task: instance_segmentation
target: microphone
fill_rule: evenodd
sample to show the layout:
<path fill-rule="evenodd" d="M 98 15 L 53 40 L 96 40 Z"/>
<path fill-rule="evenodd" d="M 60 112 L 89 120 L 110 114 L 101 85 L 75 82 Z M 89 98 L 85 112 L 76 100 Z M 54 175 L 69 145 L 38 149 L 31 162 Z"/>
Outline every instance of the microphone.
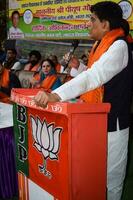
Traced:
<path fill-rule="evenodd" d="M 78 46 L 79 44 L 79 40 L 73 40 L 72 44 L 73 50 L 72 48 L 72 53 L 74 53 L 74 52 Z"/>
<path fill-rule="evenodd" d="M 68 59 L 67 61 L 63 60 L 62 61 L 61 63 L 64 67 L 63 73 L 65 71 L 68 66 L 69 62 L 71 58 L 74 53 L 74 52 L 78 46 L 79 44 L 79 40 L 75 40 L 77 39 L 73 40 L 71 47 L 72 45 L 72 47 L 68 53 L 69 54 Z"/>

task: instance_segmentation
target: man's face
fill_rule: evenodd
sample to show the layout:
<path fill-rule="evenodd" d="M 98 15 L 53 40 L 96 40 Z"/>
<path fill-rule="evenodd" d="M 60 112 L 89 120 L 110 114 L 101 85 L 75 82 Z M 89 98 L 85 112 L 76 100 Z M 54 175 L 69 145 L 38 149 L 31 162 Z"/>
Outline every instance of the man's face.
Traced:
<path fill-rule="evenodd" d="M 38 57 L 37 59 L 36 55 L 32 55 L 29 59 L 29 61 L 32 65 L 33 66 L 37 64 L 38 62 Z"/>
<path fill-rule="evenodd" d="M 12 18 L 12 25 L 16 28 L 18 26 L 19 20 L 19 15 L 18 14 L 14 14 Z"/>
<path fill-rule="evenodd" d="M 103 37 L 109 30 L 107 26 L 107 21 L 103 20 L 102 23 L 97 16 L 93 13 L 92 14 L 90 20 L 89 26 L 90 28 L 90 36 L 88 36 L 92 39 L 97 40 L 101 40 Z"/>
<path fill-rule="evenodd" d="M 16 59 L 16 54 L 11 51 L 13 50 L 7 50 L 7 58 L 8 60 L 12 60 Z"/>

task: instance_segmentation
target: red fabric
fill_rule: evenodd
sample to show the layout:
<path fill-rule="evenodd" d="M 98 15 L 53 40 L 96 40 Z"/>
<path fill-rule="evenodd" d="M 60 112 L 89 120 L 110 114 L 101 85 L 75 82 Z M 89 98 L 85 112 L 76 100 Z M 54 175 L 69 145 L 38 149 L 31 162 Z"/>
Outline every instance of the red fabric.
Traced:
<path fill-rule="evenodd" d="M 2 73 L 0 81 L 0 85 L 3 87 L 7 88 L 9 84 L 9 72 L 11 71 L 5 68 Z"/>

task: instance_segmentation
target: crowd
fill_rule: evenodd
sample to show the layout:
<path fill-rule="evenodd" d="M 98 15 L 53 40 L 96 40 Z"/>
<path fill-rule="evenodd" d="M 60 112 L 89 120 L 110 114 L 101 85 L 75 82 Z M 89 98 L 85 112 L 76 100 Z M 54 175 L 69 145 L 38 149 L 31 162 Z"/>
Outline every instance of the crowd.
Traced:
<path fill-rule="evenodd" d="M 81 72 L 86 69 L 87 58 L 85 54 L 79 59 L 81 63 L 80 67 L 78 69 L 74 68 L 66 67 L 62 65 L 59 61 L 57 56 L 53 54 L 51 54 L 46 58 L 42 58 L 41 54 L 38 50 L 34 50 L 30 51 L 26 59 L 18 59 L 17 57 L 17 53 L 16 49 L 12 49 L 8 48 L 5 52 L 1 47 L 0 56 L 0 101 L 4 102 L 8 102 L 12 88 L 20 88 L 24 87 L 37 88 L 42 88 L 46 91 L 51 91 L 62 85 L 64 83 L 70 80 Z M 27 74 L 29 84 L 26 85 L 28 86 L 23 85 L 22 80 L 23 79 L 25 78 L 25 74 Z M 67 57 L 68 55 L 66 53 L 66 57 L 63 61 L 67 63 Z M 28 75 L 29 73 L 27 72 L 33 72 Z M 85 59 L 85 65 L 83 64 Z"/>

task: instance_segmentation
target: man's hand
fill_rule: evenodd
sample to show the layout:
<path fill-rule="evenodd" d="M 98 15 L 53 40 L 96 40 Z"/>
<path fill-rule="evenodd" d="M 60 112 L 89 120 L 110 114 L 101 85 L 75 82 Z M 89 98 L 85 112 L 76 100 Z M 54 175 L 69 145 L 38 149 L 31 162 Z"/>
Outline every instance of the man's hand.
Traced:
<path fill-rule="evenodd" d="M 34 100 L 36 104 L 37 105 L 41 107 L 45 107 L 44 108 L 47 106 L 48 102 L 57 102 L 61 100 L 61 99 L 57 94 L 53 93 L 48 93 L 43 91 L 39 91 L 35 97 L 34 96 Z"/>
<path fill-rule="evenodd" d="M 78 69 L 78 68 L 80 64 L 79 60 L 74 56 L 72 56 L 68 64 L 69 67 L 72 68 Z"/>
<path fill-rule="evenodd" d="M 78 57 L 77 59 L 74 55 L 70 55 L 70 51 L 69 53 L 65 54 L 63 57 L 64 62 L 69 64 L 68 65 L 68 66 L 71 70 L 71 68 L 76 68 L 77 70 L 80 64 L 79 59 L 78 61 Z"/>

